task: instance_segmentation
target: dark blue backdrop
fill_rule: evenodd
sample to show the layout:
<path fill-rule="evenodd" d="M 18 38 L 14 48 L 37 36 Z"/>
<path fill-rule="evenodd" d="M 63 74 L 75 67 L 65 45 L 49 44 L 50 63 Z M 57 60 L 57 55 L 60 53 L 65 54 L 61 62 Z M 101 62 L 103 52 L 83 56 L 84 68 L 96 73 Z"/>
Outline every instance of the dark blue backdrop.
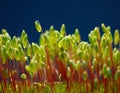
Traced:
<path fill-rule="evenodd" d="M 78 28 L 81 34 L 82 40 L 88 41 L 88 33 L 96 26 L 100 26 L 102 22 L 103 23 L 106 23 L 104 24 L 109 25 L 112 27 L 112 31 L 116 29 L 116 28 L 120 29 L 120 0 L 75 0 L 30 0 L 0 0 L 0 29 L 5 28 L 6 28 L 12 37 L 14 35 L 19 36 L 23 28 L 24 29 L 25 29 L 28 34 L 30 42 L 35 41 L 33 42 L 38 42 L 39 35 L 40 34 L 35 31 L 34 22 L 36 19 L 39 20 L 43 28 L 43 30 L 49 29 L 50 25 L 54 25 L 55 28 L 59 30 L 63 22 L 66 25 L 67 33 L 73 33 L 75 28 Z"/>

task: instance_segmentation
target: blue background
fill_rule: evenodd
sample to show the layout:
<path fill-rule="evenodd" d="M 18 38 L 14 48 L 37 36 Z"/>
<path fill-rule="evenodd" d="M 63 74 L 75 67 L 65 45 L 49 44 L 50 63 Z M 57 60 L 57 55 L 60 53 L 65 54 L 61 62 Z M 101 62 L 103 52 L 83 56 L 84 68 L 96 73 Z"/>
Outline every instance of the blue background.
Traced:
<path fill-rule="evenodd" d="M 82 39 L 83 40 L 87 41 L 88 39 L 88 34 L 95 26 L 99 26 L 102 24 L 100 23 L 105 23 L 105 25 L 110 25 L 113 31 L 116 29 L 120 29 L 120 0 L 75 0 L 30 0 L 0 0 L 0 29 L 5 28 L 6 28 L 11 36 L 16 35 L 16 36 L 20 36 L 22 30 L 25 29 L 28 34 L 30 42 L 38 42 L 39 37 L 40 33 L 37 33 L 36 29 L 35 31 L 34 22 L 35 20 L 39 20 L 42 26 L 43 30 L 50 29 L 48 28 L 52 25 L 56 28 L 58 31 L 63 23 L 66 25 L 67 34 L 73 33 L 75 28 L 78 28 L 80 32 Z"/>

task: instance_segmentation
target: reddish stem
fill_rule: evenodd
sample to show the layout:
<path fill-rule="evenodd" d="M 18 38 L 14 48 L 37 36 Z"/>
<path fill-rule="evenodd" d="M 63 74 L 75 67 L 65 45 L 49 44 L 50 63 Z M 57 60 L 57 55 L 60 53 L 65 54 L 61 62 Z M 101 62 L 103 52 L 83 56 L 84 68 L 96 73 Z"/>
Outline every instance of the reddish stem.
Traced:
<path fill-rule="evenodd" d="M 86 82 L 86 93 L 90 93 L 87 91 L 89 90 L 88 87 L 88 80 L 86 80 L 85 84 Z"/>
<path fill-rule="evenodd" d="M 47 67 L 49 78 L 49 79 L 51 83 L 51 89 L 54 85 L 54 83 L 52 77 L 52 71 L 50 61 L 49 54 L 47 46 L 46 48 L 47 60 Z"/>
<path fill-rule="evenodd" d="M 3 93 L 5 93 L 4 83 L 3 85 L 2 80 L 1 82 L 2 92 Z"/>
<path fill-rule="evenodd" d="M 104 93 L 108 93 L 108 79 L 106 78 L 104 78 Z"/>
<path fill-rule="evenodd" d="M 120 76 L 118 79 L 118 93 L 120 93 Z"/>
<path fill-rule="evenodd" d="M 68 88 L 69 88 L 73 80 L 75 72 L 76 71 L 72 69 L 72 73 L 69 80 Z"/>

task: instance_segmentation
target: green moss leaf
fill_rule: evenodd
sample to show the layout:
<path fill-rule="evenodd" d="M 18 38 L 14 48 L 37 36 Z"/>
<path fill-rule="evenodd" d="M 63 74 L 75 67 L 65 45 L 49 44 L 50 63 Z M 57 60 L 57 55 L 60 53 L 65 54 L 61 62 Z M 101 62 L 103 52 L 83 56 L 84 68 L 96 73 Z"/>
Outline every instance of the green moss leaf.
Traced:
<path fill-rule="evenodd" d="M 39 46 L 33 42 L 32 41 L 32 46 L 33 52 L 34 54 L 39 52 Z"/>
<path fill-rule="evenodd" d="M 29 43 L 27 50 L 27 54 L 30 58 L 32 50 L 31 48 L 31 45 Z"/>
<path fill-rule="evenodd" d="M 94 33 L 98 40 L 100 40 L 100 32 L 98 27 L 95 27 L 94 32 Z"/>
<path fill-rule="evenodd" d="M 22 40 L 23 47 L 26 48 L 28 44 L 28 37 L 26 33 Z"/>
<path fill-rule="evenodd" d="M 80 42 L 81 40 L 80 34 L 78 29 L 75 29 L 75 38 L 78 44 Z"/>
<path fill-rule="evenodd" d="M 60 31 L 60 36 L 63 37 L 66 33 L 66 31 L 65 24 L 62 24 Z"/>

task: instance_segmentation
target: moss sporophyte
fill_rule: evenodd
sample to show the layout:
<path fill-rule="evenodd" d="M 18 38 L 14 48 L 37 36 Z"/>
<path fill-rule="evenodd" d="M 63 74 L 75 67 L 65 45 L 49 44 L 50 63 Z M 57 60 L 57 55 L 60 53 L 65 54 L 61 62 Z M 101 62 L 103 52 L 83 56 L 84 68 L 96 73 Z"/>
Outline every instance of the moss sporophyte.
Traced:
<path fill-rule="evenodd" d="M 35 21 L 35 27 L 38 32 L 42 32 L 39 40 L 39 44 L 34 42 L 30 43 L 28 40 L 28 36 L 24 29 L 22 32 L 20 37 L 15 36 L 11 37 L 8 32 L 4 29 L 1 30 L 0 39 L 0 92 L 5 93 L 120 93 L 120 37 L 119 30 L 115 30 L 112 36 L 110 25 L 106 27 L 103 23 L 101 26 L 103 33 L 104 34 L 100 34 L 100 30 L 99 27 L 95 27 L 88 35 L 89 42 L 81 41 L 81 37 L 78 29 L 75 29 L 75 33 L 67 35 L 66 33 L 66 29 L 64 24 L 61 26 L 60 31 L 56 30 L 52 25 L 49 30 L 43 31 L 39 21 Z"/>

